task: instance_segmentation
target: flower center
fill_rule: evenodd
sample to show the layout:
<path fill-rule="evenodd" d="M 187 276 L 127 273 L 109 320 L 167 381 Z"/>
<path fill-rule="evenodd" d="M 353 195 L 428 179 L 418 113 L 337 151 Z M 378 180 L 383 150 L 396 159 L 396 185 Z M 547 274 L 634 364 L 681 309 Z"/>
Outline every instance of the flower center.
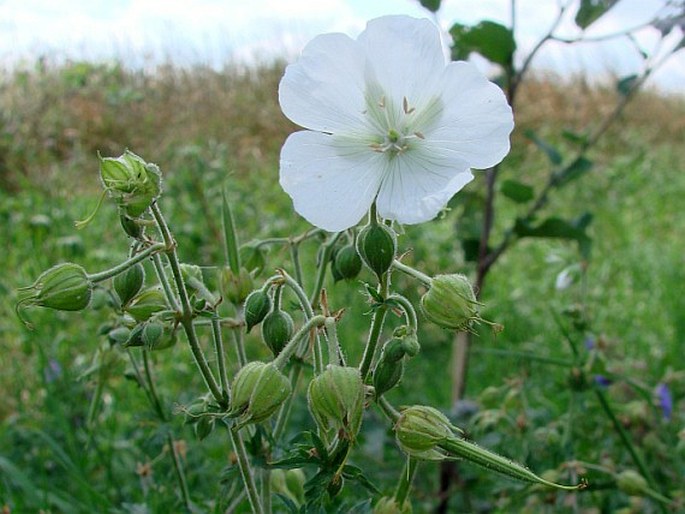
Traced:
<path fill-rule="evenodd" d="M 410 148 L 412 140 L 425 139 L 422 133 L 411 129 L 415 124 L 415 108 L 410 106 L 408 99 L 404 96 L 402 104 L 402 110 L 392 108 L 386 101 L 386 97 L 382 95 L 379 101 L 374 103 L 366 112 L 372 119 L 383 134 L 368 146 L 375 152 L 387 153 L 390 157 L 405 152 Z"/>

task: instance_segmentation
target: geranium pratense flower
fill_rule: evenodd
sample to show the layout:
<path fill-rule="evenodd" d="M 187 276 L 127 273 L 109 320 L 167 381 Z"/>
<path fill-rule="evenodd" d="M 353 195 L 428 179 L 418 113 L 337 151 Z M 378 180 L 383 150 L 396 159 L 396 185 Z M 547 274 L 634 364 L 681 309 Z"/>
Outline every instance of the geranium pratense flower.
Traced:
<path fill-rule="evenodd" d="M 375 200 L 380 217 L 408 224 L 424 222 L 434 218 L 453 195 L 473 179 L 471 168 L 485 169 L 499 163 L 509 150 L 509 135 L 513 128 L 512 112 L 501 90 L 489 81 L 471 64 L 464 62 L 448 62 L 444 53 L 438 28 L 429 20 L 400 16 L 386 16 L 370 21 L 356 41 L 343 34 L 324 34 L 313 39 L 304 49 L 299 59 L 287 68 L 279 88 L 280 106 L 287 117 L 308 130 L 291 133 L 282 148 L 280 164 L 280 184 L 293 200 L 296 211 L 316 226 L 331 231 L 340 231 L 357 224 Z"/>

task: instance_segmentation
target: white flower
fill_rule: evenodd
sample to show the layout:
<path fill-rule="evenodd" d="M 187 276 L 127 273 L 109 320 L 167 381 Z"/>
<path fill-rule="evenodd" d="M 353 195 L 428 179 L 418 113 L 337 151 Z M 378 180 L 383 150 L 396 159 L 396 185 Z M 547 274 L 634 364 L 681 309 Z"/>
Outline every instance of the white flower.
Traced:
<path fill-rule="evenodd" d="M 357 224 L 375 200 L 379 215 L 408 225 L 433 219 L 454 194 L 472 180 L 471 168 L 488 168 L 500 162 L 509 150 L 509 135 L 513 128 L 512 113 L 501 90 L 489 81 L 471 64 L 464 62 L 448 62 L 443 52 L 438 28 L 428 20 L 401 16 L 387 16 L 371 20 L 356 41 L 343 34 L 326 34 L 316 37 L 306 46 L 297 62 L 288 66 L 279 86 L 279 100 L 282 110 L 289 119 L 308 130 L 291 133 L 282 148 L 280 160 L 280 184 L 293 199 L 295 210 L 314 225 L 329 231 L 340 231 Z"/>

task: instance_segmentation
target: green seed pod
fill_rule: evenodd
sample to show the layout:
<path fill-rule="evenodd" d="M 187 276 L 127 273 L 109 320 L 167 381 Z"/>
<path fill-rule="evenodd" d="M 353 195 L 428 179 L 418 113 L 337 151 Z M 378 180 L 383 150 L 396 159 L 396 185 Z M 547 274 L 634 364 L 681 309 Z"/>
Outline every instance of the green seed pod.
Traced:
<path fill-rule="evenodd" d="M 262 322 L 261 328 L 261 332 L 263 340 L 273 353 L 275 357 L 280 353 L 292 337 L 294 330 L 294 323 L 292 317 L 285 311 L 278 309 L 274 309 L 265 316 Z"/>
<path fill-rule="evenodd" d="M 234 305 L 238 305 L 245 301 L 247 297 L 253 289 L 253 279 L 249 272 L 243 266 L 240 270 L 240 274 L 236 274 L 228 267 L 223 267 L 219 273 L 219 284 L 222 295 Z"/>
<path fill-rule="evenodd" d="M 310 412 L 319 426 L 326 431 L 332 426 L 342 431 L 349 440 L 354 440 L 361 426 L 364 406 L 365 388 L 358 368 L 329 365 L 323 372 L 312 380 L 308 389 L 308 400 Z"/>
<path fill-rule="evenodd" d="M 364 227 L 357 236 L 356 247 L 359 255 L 365 264 L 379 277 L 389 269 L 395 257 L 397 250 L 397 240 L 393 229 L 383 224 L 371 224 Z"/>
<path fill-rule="evenodd" d="M 199 441 L 202 441 L 212 433 L 215 427 L 215 418 L 208 416 L 202 416 L 194 425 L 194 431 L 196 436 Z"/>
<path fill-rule="evenodd" d="M 149 321 L 144 324 L 141 336 L 141 340 L 146 349 L 151 350 L 161 350 L 169 348 L 175 345 L 176 341 L 176 331 L 173 325 L 166 323 L 162 323 Z"/>
<path fill-rule="evenodd" d="M 122 213 L 120 216 L 120 223 L 125 233 L 129 236 L 135 239 L 141 239 L 143 235 L 144 231 L 144 227 L 134 219 Z"/>
<path fill-rule="evenodd" d="M 480 321 L 479 312 L 480 305 L 477 301 L 472 287 L 466 276 L 459 274 L 439 275 L 433 278 L 429 290 L 421 299 L 420 306 L 426 318 L 444 328 L 455 330 L 468 330 L 474 321 Z"/>
<path fill-rule="evenodd" d="M 79 311 L 88 307 L 92 295 L 93 285 L 86 272 L 81 266 L 71 263 L 64 263 L 55 266 L 42 273 L 32 285 L 19 290 L 23 296 L 16 305 L 17 313 L 25 306 L 38 306 L 56 310 L 69 311 Z"/>
<path fill-rule="evenodd" d="M 155 313 L 164 310 L 168 308 L 164 294 L 159 288 L 149 288 L 144 290 L 131 300 L 127 306 L 125 306 L 125 311 L 133 317 L 137 321 L 141 322 L 147 320 Z"/>
<path fill-rule="evenodd" d="M 142 264 L 138 263 L 113 278 L 113 285 L 115 290 L 120 299 L 122 306 L 127 305 L 138 293 L 144 284 L 145 274 Z"/>
<path fill-rule="evenodd" d="M 120 344 L 124 345 L 130 336 L 131 330 L 125 327 L 118 327 L 111 330 L 107 333 L 107 337 L 111 345 Z"/>
<path fill-rule="evenodd" d="M 405 500 L 404 505 L 400 507 L 394 497 L 381 497 L 373 509 L 373 514 L 412 514 L 412 510 L 411 503 L 407 500 Z"/>
<path fill-rule="evenodd" d="M 239 370 L 234 379 L 232 386 L 232 406 L 229 415 L 238 418 L 238 427 L 250 423 L 257 423 L 268 419 L 289 396 L 292 388 L 289 379 L 271 363 L 252 361 Z"/>
<path fill-rule="evenodd" d="M 402 346 L 406 355 L 409 357 L 414 357 L 418 354 L 420 350 L 420 346 L 417 335 L 414 333 L 410 333 L 402 338 Z"/>
<path fill-rule="evenodd" d="M 99 155 L 100 163 L 100 175 L 104 188 L 115 201 L 123 213 L 131 218 L 139 218 L 161 193 L 161 173 L 156 165 L 147 163 L 141 158 L 127 149 L 124 154 L 117 158 L 103 158 Z"/>
<path fill-rule="evenodd" d="M 377 398 L 397 385 L 400 381 L 403 375 L 405 365 L 403 360 L 392 361 L 388 359 L 381 359 L 374 370 L 373 375 L 373 382 L 375 393 Z"/>
<path fill-rule="evenodd" d="M 453 437 L 455 432 L 460 431 L 452 425 L 447 417 L 435 408 L 420 405 L 408 407 L 404 409 L 395 425 L 395 433 L 398 444 L 403 451 L 409 455 L 419 459 L 432 460 L 440 460 L 444 459 L 444 453 L 437 446 Z"/>
<path fill-rule="evenodd" d="M 124 348 L 133 347 L 141 347 L 145 345 L 142 338 L 142 334 L 146 324 L 141 323 L 133 327 L 134 328 L 130 330 L 128 338 L 122 345 Z"/>
<path fill-rule="evenodd" d="M 256 325 L 262 322 L 271 309 L 271 300 L 267 292 L 262 289 L 258 289 L 249 294 L 245 301 L 244 310 L 244 315 L 247 332 L 248 332 Z"/>
<path fill-rule="evenodd" d="M 341 279 L 350 280 L 355 279 L 361 270 L 362 264 L 361 259 L 355 247 L 350 244 L 340 249 L 336 254 L 332 266 L 333 275 L 336 282 Z"/>
<path fill-rule="evenodd" d="M 404 357 L 405 353 L 403 338 L 395 337 L 387 341 L 383 347 L 381 355 L 381 360 L 385 360 L 389 362 L 396 362 L 400 360 Z"/>

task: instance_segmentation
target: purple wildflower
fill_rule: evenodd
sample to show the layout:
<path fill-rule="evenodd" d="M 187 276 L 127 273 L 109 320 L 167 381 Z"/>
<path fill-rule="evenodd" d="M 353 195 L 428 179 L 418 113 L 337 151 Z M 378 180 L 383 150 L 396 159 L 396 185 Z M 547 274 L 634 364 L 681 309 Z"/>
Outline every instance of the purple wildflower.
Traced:
<path fill-rule="evenodd" d="M 665 420 L 670 420 L 672 415 L 673 409 L 673 399 L 670 390 L 667 385 L 663 383 L 659 383 L 656 388 L 656 393 L 658 405 L 662 409 L 662 414 Z"/>

